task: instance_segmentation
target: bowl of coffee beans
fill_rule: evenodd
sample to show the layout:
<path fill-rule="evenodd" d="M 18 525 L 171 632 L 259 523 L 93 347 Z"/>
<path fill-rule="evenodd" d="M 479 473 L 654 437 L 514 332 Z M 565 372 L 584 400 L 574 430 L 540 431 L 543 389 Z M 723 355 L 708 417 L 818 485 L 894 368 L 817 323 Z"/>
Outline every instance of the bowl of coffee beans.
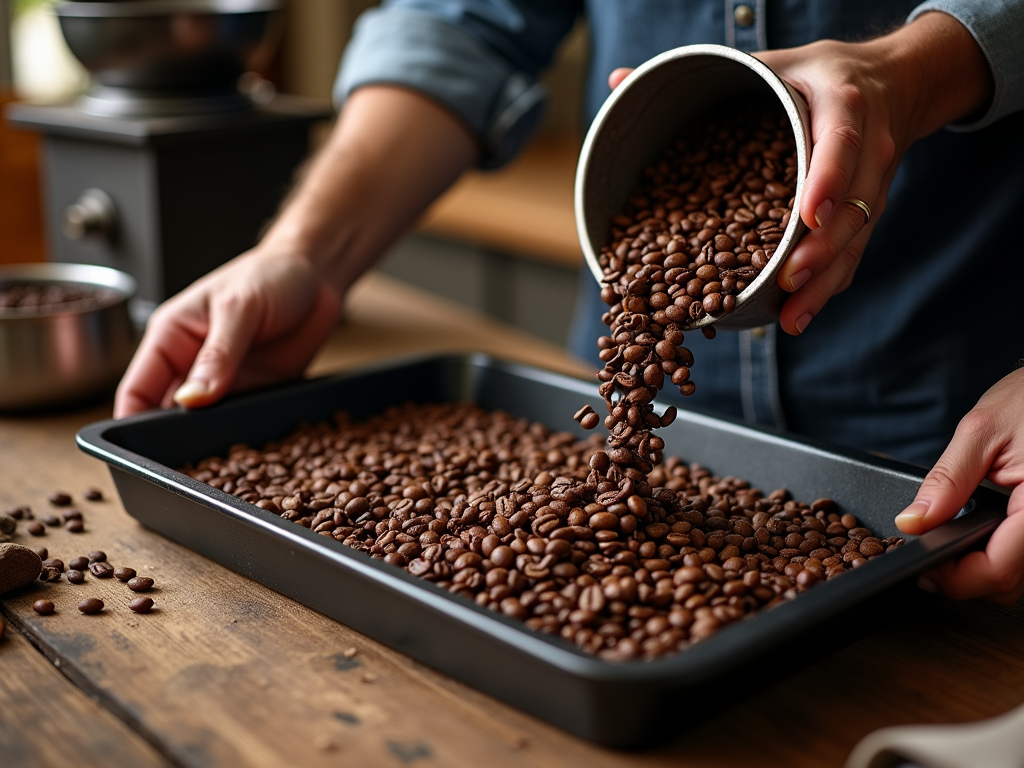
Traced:
<path fill-rule="evenodd" d="M 136 292 L 136 283 L 128 274 L 107 267 L 75 264 L 45 263 L 0 266 L 0 411 L 16 411 L 44 408 L 90 398 L 112 388 L 126 368 L 136 345 L 135 331 L 129 318 L 128 301 Z"/>
<path fill-rule="evenodd" d="M 720 45 L 694 45 L 667 51 L 636 68 L 609 97 L 594 120 L 580 153 L 575 186 L 575 209 L 578 232 L 585 259 L 610 304 L 619 301 L 614 286 L 656 313 L 659 324 L 675 323 L 683 329 L 713 325 L 726 329 L 750 328 L 775 322 L 786 295 L 776 282 L 777 270 L 805 230 L 796 212 L 810 157 L 809 113 L 801 96 L 759 59 Z"/>

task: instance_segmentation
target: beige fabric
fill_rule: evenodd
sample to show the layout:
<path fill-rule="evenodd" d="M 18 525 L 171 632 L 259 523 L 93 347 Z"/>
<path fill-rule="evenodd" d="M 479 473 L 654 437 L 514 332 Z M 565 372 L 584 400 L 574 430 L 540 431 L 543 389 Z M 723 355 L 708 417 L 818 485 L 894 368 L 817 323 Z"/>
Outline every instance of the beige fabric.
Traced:
<path fill-rule="evenodd" d="M 1024 705 L 1002 716 L 974 723 L 955 725 L 898 726 L 878 730 L 865 737 L 852 752 L 846 764 L 846 768 L 894 768 L 909 761 L 925 768 L 1024 768 Z"/>

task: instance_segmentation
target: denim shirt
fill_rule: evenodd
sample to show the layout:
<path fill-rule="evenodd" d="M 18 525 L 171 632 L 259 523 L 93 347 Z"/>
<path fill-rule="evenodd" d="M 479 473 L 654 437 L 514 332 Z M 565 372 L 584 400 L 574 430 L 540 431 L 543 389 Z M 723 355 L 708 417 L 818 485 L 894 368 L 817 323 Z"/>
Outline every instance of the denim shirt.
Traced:
<path fill-rule="evenodd" d="M 1016 223 L 1024 211 L 1024 1 L 1016 0 L 937 0 L 920 4 L 911 0 L 656 0 L 561 2 L 552 0 L 396 0 L 363 15 L 345 55 L 335 90 L 338 103 L 362 84 L 389 83 L 416 89 L 450 109 L 480 138 L 483 167 L 495 167 L 513 156 L 539 122 L 546 93 L 535 80 L 581 12 L 587 16 L 592 43 L 585 118 L 588 125 L 608 93 L 607 76 L 615 67 L 634 67 L 664 50 L 695 43 L 719 43 L 750 52 L 803 45 L 819 39 L 861 40 L 888 31 L 930 9 L 952 14 L 972 32 L 992 66 L 996 88 L 990 109 L 971 124 L 951 126 L 915 143 L 905 155 L 891 185 L 885 214 L 879 219 L 850 288 L 831 299 L 802 335 L 793 338 L 774 326 L 739 332 L 721 332 L 710 342 L 698 333 L 687 334 L 685 344 L 694 352 L 696 395 L 676 399 L 681 405 L 930 466 L 948 442 L 959 419 L 1024 353 L 1023 242 Z M 571 349 L 598 367 L 596 341 L 607 329 L 599 320 L 604 308 L 589 270 L 581 270 L 581 289 Z"/>

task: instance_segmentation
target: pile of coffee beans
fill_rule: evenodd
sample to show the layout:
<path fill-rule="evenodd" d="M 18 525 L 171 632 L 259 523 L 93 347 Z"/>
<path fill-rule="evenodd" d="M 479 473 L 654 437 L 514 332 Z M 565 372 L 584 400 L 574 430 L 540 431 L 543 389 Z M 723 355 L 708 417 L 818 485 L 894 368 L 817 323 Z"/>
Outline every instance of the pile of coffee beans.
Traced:
<path fill-rule="evenodd" d="M 66 311 L 88 311 L 112 304 L 119 299 L 119 294 L 112 290 L 100 287 L 81 284 L 47 283 L 25 283 L 0 286 L 0 315 L 9 314 L 43 314 Z"/>
<path fill-rule="evenodd" d="M 708 124 L 696 124 L 645 171 L 623 214 L 613 217 L 609 241 L 598 256 L 603 273 L 602 300 L 611 307 L 602 318 L 612 331 L 598 341 L 602 361 L 606 363 L 601 382 L 606 383 L 622 372 L 649 388 L 659 388 L 666 377 L 685 396 L 696 391 L 689 374 L 694 358 L 682 344 L 684 328 L 706 316 L 717 317 L 735 310 L 737 298 L 769 263 L 791 219 L 797 174 L 796 149 L 791 126 L 782 110 L 737 110 Z M 714 335 L 711 327 L 704 328 L 706 335 Z"/>
<path fill-rule="evenodd" d="M 541 631 L 556 634 L 586 651 L 614 660 L 657 657 L 681 650 L 761 608 L 774 605 L 900 545 L 899 539 L 878 539 L 827 499 L 808 504 L 791 499 L 783 489 L 766 494 L 738 478 L 713 476 L 707 469 L 670 457 L 647 473 L 614 463 L 597 435 L 584 440 L 501 412 L 487 412 L 468 404 L 414 405 L 410 403 L 358 424 L 342 414 L 334 422 L 302 427 L 287 438 L 258 449 L 242 445 L 183 469 L 193 478 L 398 567 Z"/>

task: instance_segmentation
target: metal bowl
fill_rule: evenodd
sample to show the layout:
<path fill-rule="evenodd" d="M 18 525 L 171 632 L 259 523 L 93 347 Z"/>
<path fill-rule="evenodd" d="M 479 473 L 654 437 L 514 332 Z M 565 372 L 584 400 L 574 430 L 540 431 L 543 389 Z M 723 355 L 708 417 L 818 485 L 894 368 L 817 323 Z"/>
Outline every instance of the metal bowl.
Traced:
<path fill-rule="evenodd" d="M 71 284 L 109 289 L 111 300 L 95 306 L 81 308 L 69 307 L 29 313 L 0 309 L 0 410 L 11 411 L 38 409 L 83 400 L 113 389 L 126 368 L 136 346 L 136 335 L 129 317 L 128 301 L 136 293 L 136 282 L 132 277 L 115 269 L 90 265 L 47 263 L 0 266 L 0 286 Z"/>
<path fill-rule="evenodd" d="M 195 102 L 184 111 L 209 111 L 211 107 L 238 108 L 245 103 L 237 88 L 238 79 L 273 45 L 273 22 L 281 0 L 123 0 L 119 2 L 60 2 L 54 7 L 65 39 L 72 53 L 92 75 L 93 85 L 81 104 L 85 111 L 108 116 L 133 116 L 141 107 L 146 117 L 159 113 L 160 104 L 178 101 Z"/>
<path fill-rule="evenodd" d="M 580 242 L 587 264 L 599 283 L 603 276 L 598 255 L 610 236 L 610 220 L 624 210 L 628 199 L 640 181 L 643 168 L 651 165 L 692 120 L 704 121 L 718 109 L 729 110 L 729 104 L 749 100 L 777 99 L 786 111 L 795 136 L 798 173 L 795 196 L 799 205 L 809 163 L 811 146 L 809 113 L 802 97 L 766 65 L 748 54 L 719 45 L 691 45 L 666 52 L 637 67 L 607 99 L 591 126 L 582 148 L 575 181 L 575 215 Z M 775 280 L 779 269 L 805 229 L 798 216 L 793 215 L 773 258 L 759 275 L 738 297 L 733 313 L 705 317 L 685 327 L 694 328 L 712 324 L 721 329 L 745 329 L 775 322 L 786 296 Z"/>

